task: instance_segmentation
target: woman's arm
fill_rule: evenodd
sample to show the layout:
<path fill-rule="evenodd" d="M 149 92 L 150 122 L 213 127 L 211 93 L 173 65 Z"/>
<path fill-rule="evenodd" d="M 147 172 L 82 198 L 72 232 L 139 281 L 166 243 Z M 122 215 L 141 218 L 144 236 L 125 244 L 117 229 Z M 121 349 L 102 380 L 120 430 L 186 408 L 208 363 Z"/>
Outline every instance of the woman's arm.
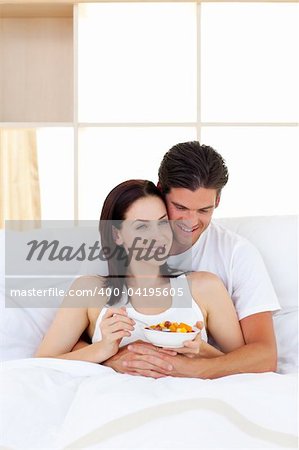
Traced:
<path fill-rule="evenodd" d="M 68 359 L 79 360 L 98 363 L 104 360 L 101 357 L 103 350 L 100 342 L 95 344 L 88 345 L 74 351 L 72 349 L 84 330 L 85 330 L 89 323 L 87 312 L 87 308 L 60 308 L 55 316 L 54 320 L 45 336 L 34 357 L 50 357 Z"/>
<path fill-rule="evenodd" d="M 194 272 L 187 277 L 190 279 L 192 294 L 194 299 L 201 308 L 204 306 L 207 316 L 206 322 L 206 327 L 208 331 L 222 351 L 216 349 L 208 343 L 202 342 L 201 356 L 209 358 L 222 355 L 237 349 L 245 344 L 242 332 L 234 305 L 225 287 L 220 279 L 214 274 L 206 272 Z"/>
<path fill-rule="evenodd" d="M 72 352 L 73 352 L 80 349 L 90 345 L 90 344 L 82 339 L 80 339 L 75 345 L 72 350 Z"/>
<path fill-rule="evenodd" d="M 87 307 L 74 307 L 70 306 L 66 307 L 70 299 L 67 294 L 65 297 L 62 305 L 59 309 L 51 325 L 34 356 L 37 357 L 53 357 L 58 358 L 80 360 L 92 362 L 100 362 L 104 360 L 105 353 L 101 342 L 85 346 L 72 351 L 82 334 L 89 324 L 89 320 L 87 312 Z M 100 280 L 92 280 L 96 277 L 81 277 L 74 282 L 70 288 L 74 293 L 77 290 L 90 288 L 90 284 L 98 283 Z M 73 305 L 77 303 L 82 304 L 84 300 L 81 295 L 77 298 L 73 294 L 71 298 Z M 99 301 L 99 307 L 103 306 L 107 299 L 101 298 Z"/>
<path fill-rule="evenodd" d="M 200 349 L 200 355 L 198 356 L 205 358 L 212 358 L 226 354 L 208 343 L 204 341 L 202 341 Z"/>

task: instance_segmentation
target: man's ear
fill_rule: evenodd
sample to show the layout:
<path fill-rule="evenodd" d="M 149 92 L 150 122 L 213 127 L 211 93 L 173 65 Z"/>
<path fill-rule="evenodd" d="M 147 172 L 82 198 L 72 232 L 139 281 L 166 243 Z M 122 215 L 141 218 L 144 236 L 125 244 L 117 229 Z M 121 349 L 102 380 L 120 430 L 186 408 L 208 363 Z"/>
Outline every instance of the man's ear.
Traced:
<path fill-rule="evenodd" d="M 219 192 L 216 197 L 215 206 L 215 208 L 217 208 L 220 202 L 220 201 L 221 196 Z"/>
<path fill-rule="evenodd" d="M 115 226 L 112 226 L 112 236 L 114 241 L 117 245 L 121 245 L 123 244 L 123 240 L 120 233 L 120 229 L 119 231 Z"/>
<path fill-rule="evenodd" d="M 157 183 L 157 187 L 162 193 L 162 190 L 160 182 Z"/>

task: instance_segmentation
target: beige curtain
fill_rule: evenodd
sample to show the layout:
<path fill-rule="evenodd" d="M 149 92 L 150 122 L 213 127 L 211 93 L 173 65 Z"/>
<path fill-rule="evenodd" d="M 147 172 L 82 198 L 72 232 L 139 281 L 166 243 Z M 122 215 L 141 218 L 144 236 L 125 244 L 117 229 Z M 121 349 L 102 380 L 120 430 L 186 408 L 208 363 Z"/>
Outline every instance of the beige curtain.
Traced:
<path fill-rule="evenodd" d="M 0 228 L 4 228 L 4 220 L 30 220 L 35 221 L 35 226 L 39 226 L 41 215 L 40 194 L 37 157 L 36 131 L 27 129 L 0 129 Z M 27 228 L 28 224 L 20 222 L 19 229 Z"/>

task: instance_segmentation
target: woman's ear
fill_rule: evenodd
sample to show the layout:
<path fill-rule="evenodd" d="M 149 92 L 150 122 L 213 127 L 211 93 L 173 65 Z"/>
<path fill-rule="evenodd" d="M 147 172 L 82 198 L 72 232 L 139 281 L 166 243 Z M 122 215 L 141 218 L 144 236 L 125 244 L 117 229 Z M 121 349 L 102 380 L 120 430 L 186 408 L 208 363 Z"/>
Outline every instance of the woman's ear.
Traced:
<path fill-rule="evenodd" d="M 114 226 L 112 226 L 112 236 L 114 241 L 117 245 L 121 245 L 123 244 L 123 240 L 121 236 L 120 230 L 119 230 Z"/>

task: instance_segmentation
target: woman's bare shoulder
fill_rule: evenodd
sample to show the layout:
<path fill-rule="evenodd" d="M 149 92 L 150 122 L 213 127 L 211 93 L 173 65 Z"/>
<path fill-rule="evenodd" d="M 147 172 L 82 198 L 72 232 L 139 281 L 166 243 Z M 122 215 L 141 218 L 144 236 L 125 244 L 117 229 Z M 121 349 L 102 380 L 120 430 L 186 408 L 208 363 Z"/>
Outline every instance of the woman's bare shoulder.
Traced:
<path fill-rule="evenodd" d="M 102 308 L 106 304 L 108 299 L 106 295 L 106 281 L 105 277 L 98 276 L 94 275 L 85 275 L 77 278 L 73 281 L 66 293 L 64 300 L 65 305 L 73 306 L 77 306 L 83 308 Z"/>
<path fill-rule="evenodd" d="M 197 271 L 193 272 L 189 272 L 186 276 L 188 281 L 192 283 L 195 283 L 196 286 L 201 287 L 208 287 L 214 284 L 218 284 L 223 282 L 222 281 L 219 277 L 219 276 L 211 272 L 204 271 L 200 271 L 196 272 Z"/>
<path fill-rule="evenodd" d="M 213 273 L 201 271 L 202 272 L 194 272 L 188 275 L 187 277 L 192 294 L 193 297 L 197 303 L 200 303 L 205 306 L 206 311 L 210 312 L 209 311 L 213 308 L 217 307 L 218 304 L 221 303 L 224 297 L 228 297 L 228 293 L 226 288 L 223 282 L 219 276 Z"/>
<path fill-rule="evenodd" d="M 74 280 L 71 286 L 73 288 L 75 287 L 79 289 L 80 288 L 89 288 L 98 286 L 100 288 L 105 286 L 106 281 L 105 277 L 104 277 L 97 275 L 85 275 L 79 277 Z"/>

